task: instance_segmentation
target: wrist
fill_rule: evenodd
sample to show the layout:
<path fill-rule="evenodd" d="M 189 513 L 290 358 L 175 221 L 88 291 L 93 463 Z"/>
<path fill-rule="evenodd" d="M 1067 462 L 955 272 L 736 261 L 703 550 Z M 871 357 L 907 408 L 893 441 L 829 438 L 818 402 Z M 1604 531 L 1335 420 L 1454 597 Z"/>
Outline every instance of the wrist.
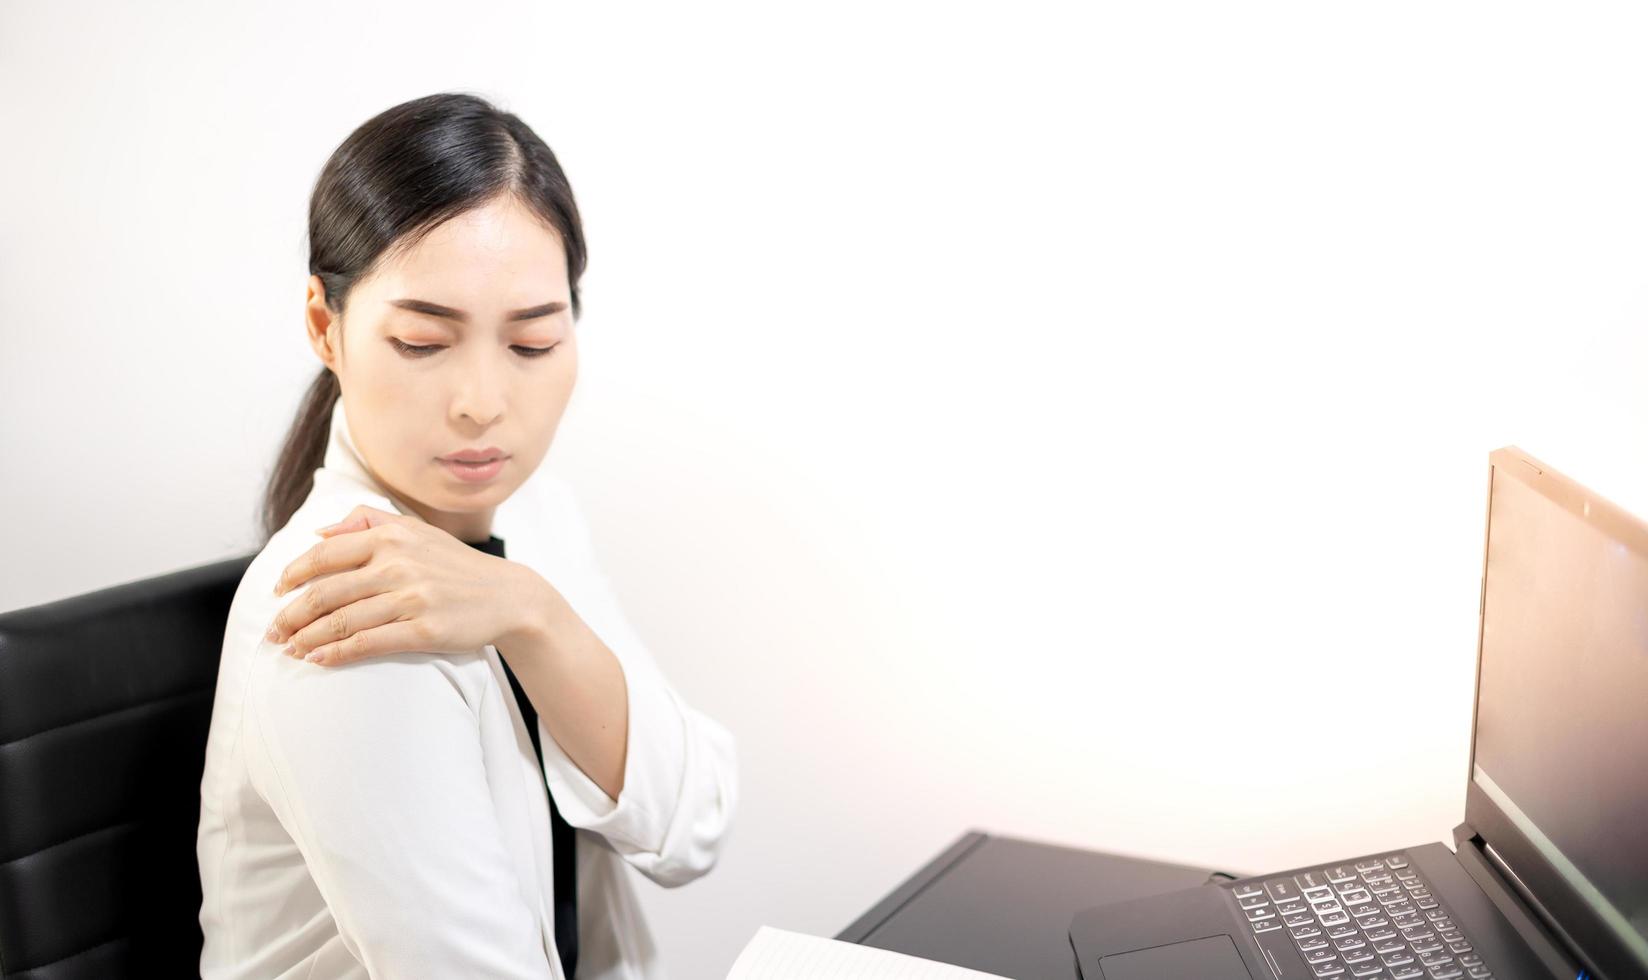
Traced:
<path fill-rule="evenodd" d="M 531 568 L 517 564 L 513 587 L 506 590 L 510 608 L 506 626 L 495 642 L 495 646 L 515 650 L 524 649 L 548 649 L 560 611 L 565 605 L 564 597 L 546 580 Z"/>

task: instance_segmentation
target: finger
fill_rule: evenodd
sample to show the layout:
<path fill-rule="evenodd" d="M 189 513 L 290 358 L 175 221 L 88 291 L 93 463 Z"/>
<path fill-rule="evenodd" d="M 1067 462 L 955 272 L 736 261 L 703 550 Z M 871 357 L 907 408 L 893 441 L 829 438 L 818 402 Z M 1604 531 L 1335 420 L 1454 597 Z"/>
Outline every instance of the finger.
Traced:
<path fill-rule="evenodd" d="M 376 540 L 368 534 L 352 534 L 333 539 L 324 540 L 312 546 L 286 566 L 277 578 L 274 594 L 279 596 L 320 575 L 361 567 L 371 556 Z"/>
<path fill-rule="evenodd" d="M 340 578 L 335 586 L 332 579 L 323 584 L 317 583 L 298 603 L 303 610 L 299 622 L 288 621 L 277 629 L 276 643 L 285 638 L 299 656 L 320 645 L 342 639 L 355 630 L 380 624 L 407 613 L 402 596 L 397 596 L 371 580 L 365 573 Z M 377 605 L 377 600 L 386 600 L 397 609 L 386 614 Z M 309 594 L 322 595 L 312 605 L 306 600 Z"/>
<path fill-rule="evenodd" d="M 356 505 L 341 521 L 316 529 L 314 533 L 325 536 L 330 532 L 337 532 L 360 524 L 361 512 L 365 505 Z"/>
<path fill-rule="evenodd" d="M 283 642 L 335 609 L 381 590 L 369 589 L 355 573 L 337 574 L 315 582 L 275 614 L 265 637 L 272 642 Z"/>
<path fill-rule="evenodd" d="M 364 504 L 356 506 L 343 521 L 317 529 L 315 533 L 327 537 L 337 534 L 366 529 L 405 520 L 404 515 L 390 513 Z"/>
<path fill-rule="evenodd" d="M 362 529 L 366 526 L 354 518 L 346 518 L 345 520 L 316 529 L 314 533 L 323 537 L 329 537 L 335 534 Z"/>
<path fill-rule="evenodd" d="M 423 652 L 427 644 L 422 626 L 411 620 L 400 620 L 353 633 L 344 639 L 316 648 L 304 659 L 323 666 L 336 666 L 390 653 L 405 652 Z"/>

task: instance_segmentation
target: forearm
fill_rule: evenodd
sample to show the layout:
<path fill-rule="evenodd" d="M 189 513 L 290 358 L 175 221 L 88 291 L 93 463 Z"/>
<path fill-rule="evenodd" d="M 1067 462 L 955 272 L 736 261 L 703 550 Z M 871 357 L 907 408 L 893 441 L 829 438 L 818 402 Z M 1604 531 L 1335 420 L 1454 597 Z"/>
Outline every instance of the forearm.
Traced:
<path fill-rule="evenodd" d="M 524 602 L 520 602 L 521 620 L 494 644 L 510 666 L 549 733 L 578 767 L 614 801 L 622 792 L 627 749 L 628 697 L 623 668 L 616 656 L 571 607 L 557 589 L 532 570 L 522 566 Z"/>

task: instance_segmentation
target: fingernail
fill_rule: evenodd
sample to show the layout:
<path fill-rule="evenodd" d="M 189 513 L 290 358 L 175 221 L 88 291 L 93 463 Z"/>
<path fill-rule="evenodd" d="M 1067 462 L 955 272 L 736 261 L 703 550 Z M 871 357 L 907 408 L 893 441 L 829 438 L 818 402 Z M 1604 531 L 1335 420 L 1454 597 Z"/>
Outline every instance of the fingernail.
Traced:
<path fill-rule="evenodd" d="M 278 642 L 280 638 L 275 628 L 271 625 L 266 631 L 266 639 L 272 642 Z"/>
<path fill-rule="evenodd" d="M 283 654 L 290 657 L 295 655 L 294 645 L 288 643 L 282 650 Z"/>
<path fill-rule="evenodd" d="M 305 658 L 306 661 L 311 662 L 319 662 L 323 656 L 320 651 L 316 650 L 309 653 Z"/>

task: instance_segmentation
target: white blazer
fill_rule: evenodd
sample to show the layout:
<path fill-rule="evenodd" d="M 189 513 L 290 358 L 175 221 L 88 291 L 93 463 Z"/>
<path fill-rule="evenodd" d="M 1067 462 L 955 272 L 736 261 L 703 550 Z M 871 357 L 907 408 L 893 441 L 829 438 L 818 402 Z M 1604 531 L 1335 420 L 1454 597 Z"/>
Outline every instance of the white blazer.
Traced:
<path fill-rule="evenodd" d="M 202 893 L 202 978 L 565 978 L 554 939 L 550 794 L 577 838 L 578 980 L 660 980 L 668 976 L 624 865 L 667 888 L 683 885 L 712 869 L 728 832 L 737 797 L 735 739 L 727 729 L 682 701 L 628 623 L 592 554 L 590 535 L 569 484 L 541 467 L 496 511 L 492 532 L 505 540 L 507 559 L 530 566 L 552 584 L 621 661 L 628 695 L 627 759 L 621 796 L 614 801 L 571 760 L 539 720 L 542 770 L 493 644 L 464 654 L 397 653 L 326 668 L 283 655 L 263 634 L 275 615 L 312 583 L 278 597 L 271 593 L 281 569 L 321 539 L 312 529 L 341 520 L 359 503 L 402 514 L 413 513 L 369 475 L 354 447 L 341 401 L 334 409 L 329 443 L 309 497 L 250 564 L 233 599 L 225 631 L 204 769 L 197 848 Z"/>

